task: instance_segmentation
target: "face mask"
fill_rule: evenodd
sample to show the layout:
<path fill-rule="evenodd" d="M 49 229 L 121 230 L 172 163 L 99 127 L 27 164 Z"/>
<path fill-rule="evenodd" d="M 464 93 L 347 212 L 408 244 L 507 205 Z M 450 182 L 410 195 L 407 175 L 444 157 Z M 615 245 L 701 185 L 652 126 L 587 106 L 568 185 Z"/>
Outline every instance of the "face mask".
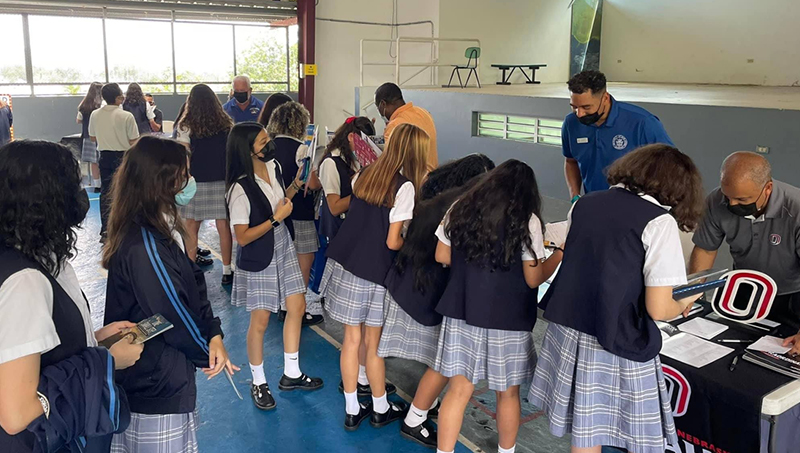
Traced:
<path fill-rule="evenodd" d="M 246 92 L 234 92 L 234 97 L 238 103 L 243 104 L 247 101 L 249 97 L 249 93 L 245 91 Z"/>
<path fill-rule="evenodd" d="M 257 155 L 258 159 L 264 162 L 268 162 L 275 158 L 276 150 L 276 146 L 274 141 L 270 141 L 263 147 L 259 155 Z"/>
<path fill-rule="evenodd" d="M 86 216 L 90 207 L 90 203 L 89 199 L 88 194 L 84 188 L 78 194 L 76 199 L 77 203 L 76 217 L 69 219 L 70 226 L 76 226 L 82 223 Z"/>
<path fill-rule="evenodd" d="M 731 205 L 729 200 L 727 200 L 727 207 L 729 211 L 735 215 L 742 217 L 746 217 L 751 216 L 755 217 L 759 210 L 757 206 L 758 201 L 761 197 L 766 186 L 765 185 L 758 197 L 753 203 L 747 204 L 743 204 Z"/>
<path fill-rule="evenodd" d="M 600 112 L 602 105 L 602 101 L 596 112 L 591 114 L 587 114 L 582 117 L 578 118 L 579 122 L 585 125 L 592 125 L 598 122 L 602 115 Z"/>
<path fill-rule="evenodd" d="M 381 116 L 381 118 L 384 122 L 387 126 L 390 121 L 390 119 L 386 117 L 384 113 L 382 112 L 381 111 L 380 107 L 378 107 L 378 111 Z"/>
<path fill-rule="evenodd" d="M 176 204 L 180 206 L 186 206 L 192 200 L 196 193 L 197 189 L 196 182 L 194 177 L 190 177 L 185 188 L 175 196 Z"/>

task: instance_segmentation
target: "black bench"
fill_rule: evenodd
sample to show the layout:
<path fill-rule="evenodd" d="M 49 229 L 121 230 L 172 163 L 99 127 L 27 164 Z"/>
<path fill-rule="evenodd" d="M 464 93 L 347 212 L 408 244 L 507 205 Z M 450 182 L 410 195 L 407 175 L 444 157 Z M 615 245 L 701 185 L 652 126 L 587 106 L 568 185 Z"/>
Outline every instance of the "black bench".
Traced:
<path fill-rule="evenodd" d="M 516 69 L 520 70 L 527 80 L 527 84 L 540 84 L 541 82 L 535 80 L 536 70 L 547 66 L 546 64 L 536 64 L 514 65 L 492 64 L 491 67 L 500 69 L 502 72 L 502 81 L 496 83 L 499 85 L 510 85 L 509 80 Z M 525 68 L 529 69 L 532 72 L 530 76 L 525 72 Z M 507 75 L 506 73 L 507 69 L 511 71 Z"/>

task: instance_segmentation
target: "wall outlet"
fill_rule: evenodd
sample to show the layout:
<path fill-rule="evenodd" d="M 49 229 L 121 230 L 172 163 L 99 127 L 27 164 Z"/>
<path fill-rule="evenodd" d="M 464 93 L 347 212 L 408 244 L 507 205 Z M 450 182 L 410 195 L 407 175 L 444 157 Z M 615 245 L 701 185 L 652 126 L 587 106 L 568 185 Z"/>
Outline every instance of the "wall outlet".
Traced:
<path fill-rule="evenodd" d="M 756 152 L 762 154 L 768 154 L 769 152 L 769 147 L 767 146 L 756 145 Z"/>

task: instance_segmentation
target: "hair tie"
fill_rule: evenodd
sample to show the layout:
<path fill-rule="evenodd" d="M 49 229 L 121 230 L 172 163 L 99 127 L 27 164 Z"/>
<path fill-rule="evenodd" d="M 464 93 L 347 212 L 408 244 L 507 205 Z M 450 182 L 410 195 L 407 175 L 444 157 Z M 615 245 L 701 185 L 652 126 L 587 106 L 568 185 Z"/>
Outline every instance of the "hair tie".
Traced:
<path fill-rule="evenodd" d="M 345 122 L 346 124 L 350 124 L 354 122 L 356 118 L 355 116 L 350 116 L 352 117 L 347 118 Z"/>

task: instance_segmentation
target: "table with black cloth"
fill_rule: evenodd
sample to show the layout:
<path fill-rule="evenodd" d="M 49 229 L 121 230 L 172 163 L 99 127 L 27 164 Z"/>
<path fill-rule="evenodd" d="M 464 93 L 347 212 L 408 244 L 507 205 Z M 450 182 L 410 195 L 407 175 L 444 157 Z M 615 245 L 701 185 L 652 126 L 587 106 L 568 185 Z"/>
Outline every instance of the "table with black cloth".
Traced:
<path fill-rule="evenodd" d="M 662 355 L 661 360 L 664 365 L 680 372 L 686 381 L 679 384 L 679 379 L 667 377 L 680 445 L 668 448 L 667 452 L 682 453 L 779 453 L 800 452 L 800 406 L 796 405 L 800 398 L 800 381 L 791 378 L 746 361 L 740 357 L 733 372 L 729 370 L 734 356 L 742 354 L 749 343 L 721 343 L 735 350 L 722 358 L 701 368 L 694 367 Z M 765 334 L 783 338 L 797 332 L 793 329 L 781 325 L 770 332 L 722 319 L 711 319 L 716 322 L 725 324 L 730 327 L 712 340 L 729 339 L 756 340 Z M 671 323 L 679 328 L 681 324 L 695 317 L 705 317 L 713 311 L 705 303 L 703 312 Z M 771 409 L 765 412 L 767 400 L 788 403 L 790 407 L 781 407 L 780 412 Z M 684 388 L 684 395 L 689 394 L 688 405 L 682 405 L 678 398 L 682 386 L 688 386 L 690 391 Z"/>

